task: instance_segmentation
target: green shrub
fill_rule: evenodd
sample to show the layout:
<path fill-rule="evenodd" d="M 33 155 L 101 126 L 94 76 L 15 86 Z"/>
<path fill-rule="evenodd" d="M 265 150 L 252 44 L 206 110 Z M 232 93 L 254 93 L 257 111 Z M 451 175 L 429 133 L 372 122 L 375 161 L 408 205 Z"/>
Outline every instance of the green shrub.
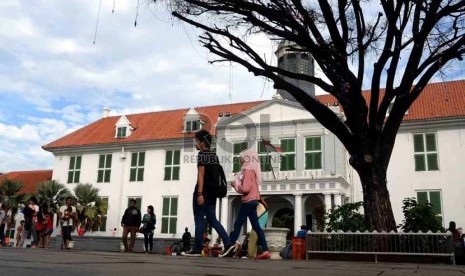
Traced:
<path fill-rule="evenodd" d="M 358 212 L 359 208 L 363 206 L 363 202 L 358 202 L 354 203 L 348 203 L 331 210 L 326 215 L 328 219 L 327 230 L 330 231 L 343 231 L 345 232 L 350 231 L 354 232 L 358 230 L 362 232 L 366 230 L 365 218 L 364 215 Z"/>
<path fill-rule="evenodd" d="M 429 231 L 436 232 L 440 231 L 443 232 L 442 220 L 440 216 L 434 212 L 431 204 L 427 202 L 418 203 L 415 198 L 404 198 L 403 203 L 402 211 L 403 209 L 404 218 L 403 223 L 398 226 L 405 232 L 416 232 L 421 231 L 425 232 Z"/>

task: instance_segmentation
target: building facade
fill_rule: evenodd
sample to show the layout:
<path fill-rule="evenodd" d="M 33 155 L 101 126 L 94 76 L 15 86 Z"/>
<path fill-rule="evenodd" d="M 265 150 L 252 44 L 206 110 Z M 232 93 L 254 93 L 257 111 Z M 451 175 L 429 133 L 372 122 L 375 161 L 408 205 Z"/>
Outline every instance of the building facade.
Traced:
<path fill-rule="evenodd" d="M 115 228 L 121 233 L 120 220 L 130 198 L 135 198 L 144 213 L 148 205 L 154 205 L 157 218 L 156 237 L 181 237 L 186 226 L 193 232 L 192 195 L 197 176 L 196 157 L 193 136 L 196 131 L 204 127 L 215 135 L 214 146 L 229 180 L 239 168 L 237 158 L 240 151 L 246 148 L 256 149 L 262 161 L 262 182 L 260 189 L 270 207 L 269 225 L 280 223 L 296 231 L 302 224 L 315 230 L 318 216 L 325 210 L 349 202 L 362 201 L 361 185 L 358 176 L 348 164 L 348 154 L 339 140 L 312 117 L 310 113 L 296 103 L 277 96 L 271 100 L 118 116 L 108 116 L 108 109 L 103 118 L 42 147 L 54 154 L 53 179 L 66 184 L 70 190 L 78 183 L 89 183 L 100 189 L 100 195 L 108 200 L 108 212 L 100 231 L 92 235 L 110 235 Z M 407 197 L 415 197 L 421 200 L 428 200 L 442 217 L 445 226 L 451 220 L 455 220 L 458 226 L 465 226 L 465 219 L 462 215 L 465 208 L 461 199 L 465 196 L 464 180 L 465 148 L 465 81 L 429 84 L 423 93 L 404 117 L 404 122 L 397 138 L 388 173 L 388 186 L 397 223 L 402 221 L 402 200 Z M 230 189 L 227 196 L 217 203 L 218 217 L 227 230 L 231 230 L 240 202 L 240 196 Z M 335 100 L 327 95 L 318 96 L 320 101 L 330 106 L 333 111 L 343 118 L 344 114 Z M 264 139 L 281 148 L 282 154 L 266 152 L 263 142 Z M 363 94 L 369 98 L 369 91 Z"/>

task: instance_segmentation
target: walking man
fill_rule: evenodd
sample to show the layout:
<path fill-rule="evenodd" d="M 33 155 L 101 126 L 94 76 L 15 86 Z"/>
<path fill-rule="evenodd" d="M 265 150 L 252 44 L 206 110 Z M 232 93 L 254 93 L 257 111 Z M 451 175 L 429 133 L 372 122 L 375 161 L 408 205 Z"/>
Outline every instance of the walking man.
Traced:
<path fill-rule="evenodd" d="M 77 216 L 76 207 L 73 206 L 73 201 L 72 197 L 67 197 L 65 203 L 65 205 L 61 206 L 58 213 L 58 218 L 60 222 L 62 231 L 63 239 L 63 244 L 65 248 L 69 250 L 70 249 L 69 245 L 69 241 L 72 241 L 71 234 L 73 230 L 74 223 L 77 222 Z"/>
<path fill-rule="evenodd" d="M 137 231 L 138 231 L 141 224 L 141 212 L 137 209 L 136 204 L 136 200 L 132 198 L 129 202 L 129 206 L 126 210 L 122 218 L 121 225 L 123 228 L 123 234 L 122 239 L 125 250 L 125 252 L 132 252 L 134 245 Z M 129 232 L 131 235 L 129 246 L 128 245 L 127 239 Z"/>
<path fill-rule="evenodd" d="M 209 132 L 202 129 L 195 134 L 196 148 L 199 152 L 197 157 L 198 162 L 197 166 L 198 170 L 197 182 L 194 190 L 193 199 L 193 208 L 195 227 L 195 241 L 193 249 L 186 252 L 180 253 L 185 256 L 201 256 L 201 252 L 203 243 L 203 235 L 206 226 L 204 218 L 205 216 L 208 222 L 217 232 L 223 241 L 224 245 L 224 248 L 229 248 L 231 245 L 229 238 L 225 230 L 216 217 L 216 190 L 219 184 L 219 177 L 220 173 L 219 166 L 219 160 L 215 153 L 211 151 L 211 144 L 212 138 Z"/>

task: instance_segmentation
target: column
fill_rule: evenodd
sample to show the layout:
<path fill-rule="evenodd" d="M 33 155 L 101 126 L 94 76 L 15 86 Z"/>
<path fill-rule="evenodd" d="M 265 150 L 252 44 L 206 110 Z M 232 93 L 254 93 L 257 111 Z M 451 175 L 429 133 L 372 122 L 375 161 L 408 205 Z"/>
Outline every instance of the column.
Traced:
<path fill-rule="evenodd" d="M 303 220 L 302 216 L 303 212 L 302 198 L 302 194 L 294 194 L 294 203 L 295 201 L 294 208 L 295 210 L 294 215 L 294 231 L 293 235 L 295 235 L 298 230 L 300 230 L 300 226 L 303 225 Z"/>
<path fill-rule="evenodd" d="M 324 194 L 324 198 L 325 210 L 327 212 L 332 208 L 331 195 L 332 194 Z M 330 222 L 329 221 L 327 217 L 326 219 L 326 223 Z"/>
<path fill-rule="evenodd" d="M 229 234 L 228 228 L 228 224 L 229 218 L 228 219 L 229 213 L 229 197 L 227 196 L 221 199 L 221 207 L 220 222 L 228 234 Z"/>
<path fill-rule="evenodd" d="M 341 206 L 342 204 L 342 198 L 341 194 L 335 194 L 334 197 L 334 204 L 337 208 L 337 206 Z"/>
<path fill-rule="evenodd" d="M 331 194 L 327 193 L 329 194 L 324 194 L 324 198 L 325 210 L 328 211 L 332 208 Z"/>

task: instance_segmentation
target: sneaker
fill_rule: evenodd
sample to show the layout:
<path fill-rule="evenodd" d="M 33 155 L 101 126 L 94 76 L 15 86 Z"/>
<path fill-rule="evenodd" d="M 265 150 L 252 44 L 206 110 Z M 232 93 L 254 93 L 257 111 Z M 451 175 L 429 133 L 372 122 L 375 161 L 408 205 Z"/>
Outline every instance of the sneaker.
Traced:
<path fill-rule="evenodd" d="M 236 245 L 231 245 L 228 249 L 221 254 L 218 255 L 218 257 L 227 257 L 231 255 L 232 256 L 231 254 L 235 252 Z"/>
<path fill-rule="evenodd" d="M 267 259 L 271 258 L 271 252 L 269 251 L 264 251 L 264 252 L 257 256 L 256 259 Z"/>
<path fill-rule="evenodd" d="M 192 250 L 190 250 L 186 252 L 181 252 L 182 257 L 183 256 L 198 257 L 202 256 L 201 253 L 195 252 Z"/>

